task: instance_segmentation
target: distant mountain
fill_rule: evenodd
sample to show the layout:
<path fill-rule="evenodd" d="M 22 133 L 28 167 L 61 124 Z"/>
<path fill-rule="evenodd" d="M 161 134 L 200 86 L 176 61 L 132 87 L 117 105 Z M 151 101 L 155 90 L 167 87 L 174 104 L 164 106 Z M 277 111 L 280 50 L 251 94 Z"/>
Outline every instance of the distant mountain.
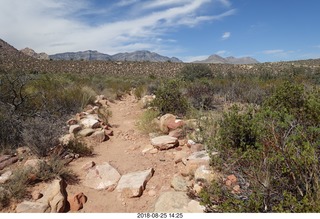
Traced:
<path fill-rule="evenodd" d="M 36 53 L 34 50 L 27 47 L 28 48 L 25 48 L 19 51 L 27 55 L 37 59 L 48 60 L 49 60 L 49 56 L 45 53 L 41 52 L 43 53 Z"/>
<path fill-rule="evenodd" d="M 195 61 L 194 63 L 214 63 L 231 64 L 251 64 L 260 63 L 255 59 L 250 57 L 246 57 L 236 58 L 231 56 L 229 57 L 224 58 L 218 55 L 215 54 L 210 56 L 207 59 L 199 61 Z"/>
<path fill-rule="evenodd" d="M 101 53 L 97 51 L 88 50 L 86 51 L 72 52 L 60 53 L 52 55 L 49 55 L 49 58 L 55 60 L 97 60 L 110 61 L 112 60 L 110 55 Z"/>
<path fill-rule="evenodd" d="M 62 53 L 51 55 L 49 55 L 49 58 L 55 60 L 94 60 L 115 61 L 140 61 L 161 62 L 168 62 L 166 61 L 175 62 L 183 62 L 177 58 L 173 57 L 171 58 L 164 56 L 162 56 L 156 53 L 144 50 L 128 53 L 120 53 L 113 55 L 111 55 L 100 53 L 96 51 L 87 50 L 89 51 L 71 52 Z"/>
<path fill-rule="evenodd" d="M 139 51 L 128 53 L 119 53 L 112 56 L 112 59 L 115 61 L 142 61 L 161 62 L 168 62 L 166 61 L 175 62 L 183 62 L 177 58 L 173 57 L 171 58 L 164 56 L 162 56 L 156 53 L 144 50 L 141 51 Z"/>

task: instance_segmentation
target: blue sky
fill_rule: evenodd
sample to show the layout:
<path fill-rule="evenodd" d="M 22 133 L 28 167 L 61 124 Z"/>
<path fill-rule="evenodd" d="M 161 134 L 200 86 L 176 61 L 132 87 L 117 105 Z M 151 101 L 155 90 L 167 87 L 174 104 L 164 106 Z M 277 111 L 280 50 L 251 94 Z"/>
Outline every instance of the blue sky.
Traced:
<path fill-rule="evenodd" d="M 237 57 L 250 56 L 261 62 L 293 60 L 315 58 L 320 58 L 320 30 L 319 26 L 320 18 L 320 0 L 314 0 L 0 0 L 0 38 L 6 41 L 18 49 L 29 47 L 38 52 L 45 52 L 49 54 L 74 51 L 95 50 L 112 55 L 121 52 L 130 52 L 138 50 L 147 50 L 171 57 L 174 56 L 186 62 L 204 59 L 213 54 L 217 54 L 223 57 L 232 56 Z"/>

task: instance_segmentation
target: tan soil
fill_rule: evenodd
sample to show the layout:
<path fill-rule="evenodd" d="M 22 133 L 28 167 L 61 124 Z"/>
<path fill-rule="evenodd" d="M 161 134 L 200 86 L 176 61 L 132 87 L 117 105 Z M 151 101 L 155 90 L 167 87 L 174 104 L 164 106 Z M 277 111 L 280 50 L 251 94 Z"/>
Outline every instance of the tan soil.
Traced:
<path fill-rule="evenodd" d="M 88 201 L 79 212 L 94 213 L 123 213 L 150 212 L 154 210 L 155 203 L 161 192 L 171 190 L 170 185 L 173 175 L 180 172 L 183 167 L 183 163 L 175 164 L 173 160 L 173 152 L 178 149 L 173 149 L 166 151 L 160 151 L 155 154 L 147 153 L 143 156 L 142 151 L 144 147 L 150 144 L 150 139 L 148 135 L 141 133 L 138 129 L 136 124 L 143 111 L 139 105 L 138 101 L 132 96 L 128 95 L 121 100 L 113 103 L 109 103 L 112 115 L 109 121 L 113 127 L 114 135 L 108 141 L 94 145 L 95 156 L 80 158 L 70 163 L 70 167 L 79 177 L 81 181 L 76 185 L 68 185 L 67 189 L 68 195 L 73 195 L 82 191 L 88 197 Z M 116 191 L 110 191 L 104 190 L 100 191 L 89 188 L 82 185 L 82 181 L 85 177 L 86 172 L 80 168 L 91 160 L 98 164 L 105 162 L 109 162 L 121 175 L 132 172 L 154 168 L 155 172 L 153 176 L 146 185 L 146 189 L 141 197 L 135 198 L 126 198 Z"/>

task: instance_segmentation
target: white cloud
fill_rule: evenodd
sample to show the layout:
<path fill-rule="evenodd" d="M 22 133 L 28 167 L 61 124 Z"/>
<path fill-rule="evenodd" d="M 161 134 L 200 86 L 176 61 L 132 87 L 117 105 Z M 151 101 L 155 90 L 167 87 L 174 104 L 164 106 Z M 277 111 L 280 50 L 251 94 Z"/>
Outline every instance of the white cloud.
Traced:
<path fill-rule="evenodd" d="M 141 0 L 120 0 L 116 5 L 120 7 L 127 6 L 134 4 L 140 1 Z"/>
<path fill-rule="evenodd" d="M 187 62 L 201 61 L 206 59 L 210 56 L 208 55 L 201 55 L 197 56 L 190 56 L 184 57 L 183 56 L 182 61 Z"/>
<path fill-rule="evenodd" d="M 269 55 L 274 57 L 283 58 L 287 58 L 296 52 L 292 50 L 291 50 L 275 49 L 273 50 L 265 50 L 261 52 L 262 54 Z"/>
<path fill-rule="evenodd" d="M 220 2 L 226 7 L 230 7 L 231 5 L 230 1 L 228 0 L 217 0 Z"/>
<path fill-rule="evenodd" d="M 228 54 L 228 53 L 230 53 L 225 50 L 219 50 L 221 51 L 216 51 L 218 52 L 214 53 L 220 56 L 224 56 Z"/>
<path fill-rule="evenodd" d="M 226 40 L 226 39 L 230 38 L 231 34 L 231 32 L 225 32 L 224 34 L 223 32 L 222 39 L 222 40 Z"/>
<path fill-rule="evenodd" d="M 268 55 L 269 54 L 279 54 L 284 52 L 284 50 L 278 49 L 274 50 L 265 50 L 261 53 L 266 54 Z"/>
<path fill-rule="evenodd" d="M 0 0 L 0 26 L 6 28 L 0 28 L 0 37 L 19 49 L 29 46 L 39 52 L 46 52 L 50 54 L 68 51 L 77 51 L 90 49 L 111 54 L 119 52 L 132 51 L 139 49 L 165 50 L 173 43 L 175 39 L 165 40 L 157 40 L 176 27 L 183 26 L 192 27 L 200 23 L 207 22 L 223 18 L 234 14 L 235 10 L 229 10 L 218 15 L 204 14 L 201 9 L 207 4 L 211 2 L 210 0 L 161 0 L 147 1 L 143 3 L 139 0 L 122 0 L 113 5 L 105 4 L 110 8 L 100 8 L 91 1 L 83 0 L 34 0 L 30 1 L 12 0 Z M 129 11 L 113 11 L 110 9 L 120 10 L 122 6 L 127 6 Z M 92 17 L 98 17 L 97 21 L 92 19 Z M 149 11 L 152 7 L 153 11 Z"/>

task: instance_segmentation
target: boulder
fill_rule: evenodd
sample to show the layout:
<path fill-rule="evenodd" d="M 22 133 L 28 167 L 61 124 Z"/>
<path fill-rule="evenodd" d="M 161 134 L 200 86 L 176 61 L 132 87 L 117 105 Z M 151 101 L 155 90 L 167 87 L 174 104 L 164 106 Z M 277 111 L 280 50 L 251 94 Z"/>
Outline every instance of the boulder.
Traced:
<path fill-rule="evenodd" d="M 60 213 L 66 211 L 67 197 L 66 187 L 67 185 L 63 179 L 54 179 L 43 194 L 43 196 L 41 199 L 37 200 L 37 203 L 45 204 L 49 206 L 50 207 L 46 210 L 49 212 L 54 213 Z"/>
<path fill-rule="evenodd" d="M 106 162 L 100 165 L 97 165 L 89 169 L 87 173 L 86 177 L 83 183 L 85 186 L 98 190 L 110 189 L 115 188 L 115 187 L 121 176 L 116 169 L 112 167 L 109 163 Z"/>
<path fill-rule="evenodd" d="M 151 139 L 151 144 L 156 148 L 160 150 L 166 150 L 175 147 L 179 145 L 179 142 L 177 138 L 166 135 L 157 137 Z"/>
<path fill-rule="evenodd" d="M 105 136 L 105 131 L 103 130 L 97 130 L 99 131 L 95 131 L 90 137 L 93 141 L 100 143 L 104 141 L 109 139 L 109 138 L 106 134 Z"/>
<path fill-rule="evenodd" d="M 71 134 L 75 134 L 79 132 L 82 128 L 81 125 L 75 124 L 76 125 L 71 125 L 69 128 L 69 133 Z"/>
<path fill-rule="evenodd" d="M 190 201 L 190 200 L 185 192 L 165 192 L 163 193 L 162 193 L 156 202 L 154 212 L 159 212 L 159 213 L 163 212 L 168 213 L 187 213 L 187 209 L 186 208 L 188 205 Z"/>
<path fill-rule="evenodd" d="M 90 128 L 84 128 L 86 129 L 82 129 L 82 130 L 78 132 L 78 136 L 79 135 L 83 137 L 86 137 L 91 135 L 96 131 L 94 129 Z"/>
<path fill-rule="evenodd" d="M 79 210 L 83 208 L 83 205 L 87 202 L 87 198 L 82 192 L 80 193 L 79 193 L 74 196 L 68 197 L 69 207 L 70 205 L 70 211 L 74 212 Z"/>
<path fill-rule="evenodd" d="M 185 179 L 185 178 L 179 175 L 175 175 L 172 180 L 171 183 L 171 187 L 176 191 L 181 191 L 186 192 L 188 189 L 188 183 Z"/>
<path fill-rule="evenodd" d="M 93 129 L 96 128 L 100 128 L 100 123 L 97 119 L 93 118 L 87 118 L 89 117 L 85 118 L 84 118 L 80 120 L 80 122 L 85 128 L 89 128 Z"/>
<path fill-rule="evenodd" d="M 167 114 L 163 115 L 160 119 L 160 125 L 159 127 L 162 132 L 166 134 L 170 133 L 169 132 L 168 124 L 176 123 L 175 122 L 176 118 L 177 117 L 172 114 Z"/>
<path fill-rule="evenodd" d="M 16 213 L 44 213 L 48 211 L 49 207 L 50 206 L 46 203 L 43 203 L 27 201 L 23 201 L 17 205 L 16 210 L 15 208 Z"/>
<path fill-rule="evenodd" d="M 170 132 L 170 130 L 174 130 L 178 128 L 180 128 L 184 126 L 184 121 L 182 120 L 176 119 L 173 121 L 170 120 L 167 125 L 167 126 L 169 130 Z"/>
<path fill-rule="evenodd" d="M 168 135 L 172 137 L 179 138 L 185 137 L 184 136 L 185 134 L 183 130 L 179 128 L 178 129 L 172 130 L 170 131 Z"/>
<path fill-rule="evenodd" d="M 12 174 L 12 172 L 13 171 L 9 170 L 7 171 L 2 174 L 1 173 L 0 180 L 0 184 L 3 184 L 9 180 Z"/>
<path fill-rule="evenodd" d="M 122 176 L 118 183 L 118 185 L 116 189 L 118 192 L 122 192 L 124 194 L 129 197 L 137 197 L 141 196 L 144 190 L 147 183 L 151 178 L 153 176 L 154 170 L 153 168 L 147 170 L 130 173 L 127 174 Z"/>

